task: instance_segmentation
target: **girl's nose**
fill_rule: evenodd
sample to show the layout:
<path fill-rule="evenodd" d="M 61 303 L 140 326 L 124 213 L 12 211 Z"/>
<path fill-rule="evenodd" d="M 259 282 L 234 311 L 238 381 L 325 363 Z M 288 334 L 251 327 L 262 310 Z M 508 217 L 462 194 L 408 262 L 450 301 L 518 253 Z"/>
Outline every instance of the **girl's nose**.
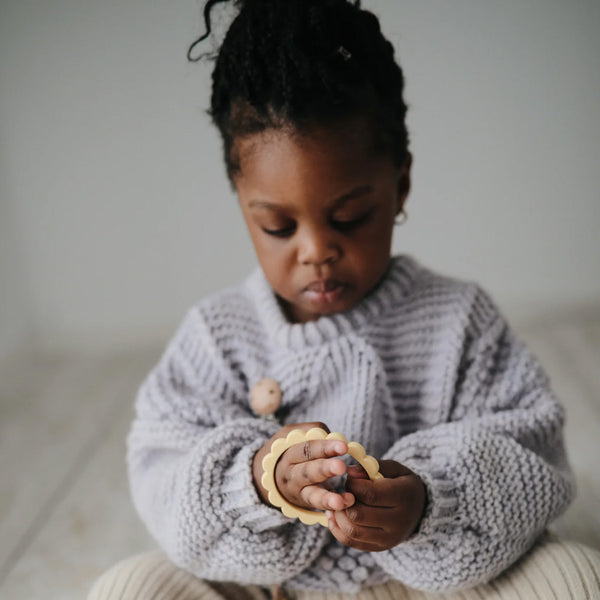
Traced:
<path fill-rule="evenodd" d="M 320 265 L 334 262 L 340 257 L 340 250 L 337 244 L 328 235 L 318 232 L 308 232 L 301 238 L 298 253 L 298 259 L 301 264 L 310 265 Z"/>

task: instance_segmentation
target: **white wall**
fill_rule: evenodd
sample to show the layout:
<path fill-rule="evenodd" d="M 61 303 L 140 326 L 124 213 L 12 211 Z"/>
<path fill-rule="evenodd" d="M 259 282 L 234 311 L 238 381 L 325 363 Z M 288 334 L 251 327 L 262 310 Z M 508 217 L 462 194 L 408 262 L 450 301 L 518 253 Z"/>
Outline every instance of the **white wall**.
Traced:
<path fill-rule="evenodd" d="M 369 4 L 385 15 L 384 30 L 396 43 L 398 59 L 405 66 L 414 156 L 414 189 L 408 208 L 412 222 L 396 239 L 398 249 L 417 249 L 420 257 L 445 271 L 481 281 L 512 314 L 534 314 L 566 306 L 583 305 L 600 302 L 600 119 L 600 3 L 596 0 L 541 0 L 490 2 L 463 0 L 427 2 L 378 0 Z"/>
<path fill-rule="evenodd" d="M 7 202 L 0 201 L 0 365 L 9 359 L 26 353 L 30 344 L 32 311 L 29 302 L 29 297 L 21 255 L 16 233 L 14 220 Z M 4 182 L 0 180 L 0 198 L 4 198 Z"/>
<path fill-rule="evenodd" d="M 0 286 L 18 281 L 25 299 L 2 305 L 0 334 L 7 340 L 25 327 L 7 328 L 5 322 L 28 322 L 43 346 L 127 344 L 166 335 L 177 324 L 185 308 L 201 296 L 238 280 L 254 265 L 254 257 L 224 173 L 219 142 L 204 112 L 209 102 L 211 66 L 185 63 L 186 47 L 200 29 L 199 1 L 174 3 L 143 0 L 2 0 L 0 7 L 0 169 L 2 213 L 12 215 L 14 234 L 8 250 L 20 256 L 20 264 L 1 259 Z M 600 303 L 600 202 L 597 179 L 600 168 L 600 3 L 594 0 L 475 2 L 464 0 L 364 0 L 363 4 L 378 13 L 404 67 L 415 164 L 408 223 L 398 231 L 395 249 L 410 252 L 439 270 L 481 281 L 509 313 L 533 313 L 570 305 Z"/>

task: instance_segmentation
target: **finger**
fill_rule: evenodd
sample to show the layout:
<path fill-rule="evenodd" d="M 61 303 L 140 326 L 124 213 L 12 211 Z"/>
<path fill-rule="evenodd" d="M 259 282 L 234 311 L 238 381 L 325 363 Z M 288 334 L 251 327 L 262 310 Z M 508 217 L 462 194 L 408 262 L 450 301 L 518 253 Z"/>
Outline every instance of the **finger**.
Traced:
<path fill-rule="evenodd" d="M 290 432 L 296 429 L 307 431 L 314 428 L 324 429 L 328 434 L 330 431 L 326 424 L 319 422 L 307 422 L 305 423 L 298 423 L 288 424 L 284 426 L 275 434 L 270 439 L 268 445 L 268 449 L 265 450 L 265 454 L 269 452 L 272 445 L 277 439 L 285 439 Z"/>
<path fill-rule="evenodd" d="M 328 527 L 334 537 L 347 546 L 363 551 L 376 552 L 386 549 L 378 541 L 382 535 L 382 530 L 377 528 L 367 528 L 351 524 L 346 520 L 342 511 L 327 511 Z"/>
<path fill-rule="evenodd" d="M 347 453 L 348 448 L 347 443 L 340 440 L 313 440 L 292 445 L 284 454 L 285 460 L 290 464 L 297 464 L 324 458 L 328 458 L 337 456 L 341 456 Z"/>
<path fill-rule="evenodd" d="M 376 481 L 357 479 L 348 479 L 346 483 L 346 489 L 354 495 L 358 501 L 369 506 L 393 508 L 402 502 L 406 496 L 407 492 L 411 492 L 411 485 L 407 480 L 414 476 L 404 476 L 404 477 L 392 479 L 381 479 Z"/>
<path fill-rule="evenodd" d="M 368 506 L 359 501 L 355 501 L 354 504 L 344 510 L 344 515 L 347 520 L 355 525 L 377 529 L 386 529 L 393 522 L 402 517 L 399 514 L 398 507 L 392 508 L 372 506 Z"/>
<path fill-rule="evenodd" d="M 354 494 L 358 501 L 371 506 L 392 508 L 396 507 L 405 508 L 414 504 L 423 505 L 425 489 L 421 480 L 417 475 L 412 474 L 390 479 L 382 479 L 373 481 L 349 479 L 346 484 L 347 490 Z"/>
<path fill-rule="evenodd" d="M 284 486 L 291 481 L 295 483 L 298 487 L 302 487 L 318 483 L 322 483 L 333 477 L 340 476 L 346 472 L 346 465 L 341 459 L 335 458 L 330 459 L 318 459 L 291 465 L 277 473 L 277 478 Z"/>
<path fill-rule="evenodd" d="M 337 494 L 342 498 L 343 502 L 343 507 L 336 510 L 343 510 L 348 508 L 352 506 L 356 501 L 354 495 L 348 492 L 344 492 L 340 494 Z"/>
<path fill-rule="evenodd" d="M 376 486 L 374 482 L 368 479 L 358 479 L 348 478 L 346 482 L 346 490 L 354 495 L 357 501 L 365 505 L 372 507 L 376 506 L 381 507 L 391 507 L 398 503 L 393 501 L 393 498 L 388 497 L 388 493 L 384 499 L 382 486 Z M 377 480 L 377 483 L 386 481 L 385 479 Z"/>
<path fill-rule="evenodd" d="M 390 518 L 393 518 L 395 511 L 391 509 L 368 507 L 359 503 L 349 508 L 335 513 L 336 521 L 339 527 L 345 531 L 351 537 L 363 540 L 369 540 L 375 543 L 380 543 L 380 539 L 388 528 L 390 523 Z M 375 512 L 379 514 L 370 514 Z"/>
<path fill-rule="evenodd" d="M 405 475 L 410 475 L 414 473 L 407 467 L 402 464 L 397 462 L 393 460 L 380 460 L 379 463 L 379 470 L 382 475 L 386 478 L 394 478 Z"/>
<path fill-rule="evenodd" d="M 349 465 L 347 469 L 347 476 L 354 479 L 369 479 L 368 475 L 364 468 L 360 465 Z"/>
<path fill-rule="evenodd" d="M 354 502 L 354 496 L 346 492 L 342 494 L 330 491 L 318 485 L 305 486 L 301 491 L 300 496 L 306 505 L 317 510 L 343 510 L 350 507 Z"/>

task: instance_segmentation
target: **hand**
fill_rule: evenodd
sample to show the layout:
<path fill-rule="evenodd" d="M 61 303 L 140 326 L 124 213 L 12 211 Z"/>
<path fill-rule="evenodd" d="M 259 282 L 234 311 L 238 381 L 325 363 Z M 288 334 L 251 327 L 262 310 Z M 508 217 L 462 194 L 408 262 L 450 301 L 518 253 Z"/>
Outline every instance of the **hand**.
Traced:
<path fill-rule="evenodd" d="M 345 545 L 364 551 L 378 552 L 390 549 L 409 538 L 419 526 L 425 507 L 426 492 L 422 480 L 408 468 L 393 460 L 380 461 L 380 472 L 385 478 L 371 481 L 362 467 L 358 466 L 348 467 L 346 488 L 356 499 L 354 505 L 348 508 L 329 512 L 329 529 L 336 538 Z"/>
<path fill-rule="evenodd" d="M 315 510 L 343 510 L 353 505 L 354 495 L 348 492 L 339 494 L 328 489 L 327 480 L 332 477 L 346 474 L 346 464 L 338 457 L 347 453 L 347 443 L 337 440 L 313 440 L 291 446 L 285 451 L 277 463 L 275 470 L 275 482 L 280 493 L 288 502 L 299 507 Z M 317 426 L 329 432 L 327 426 L 320 422 L 285 425 L 256 453 L 253 463 L 253 474 L 255 486 L 264 502 L 269 504 L 267 492 L 261 484 L 262 472 L 262 460 L 269 452 L 273 441 L 279 438 L 285 438 L 292 429 L 308 430 Z"/>

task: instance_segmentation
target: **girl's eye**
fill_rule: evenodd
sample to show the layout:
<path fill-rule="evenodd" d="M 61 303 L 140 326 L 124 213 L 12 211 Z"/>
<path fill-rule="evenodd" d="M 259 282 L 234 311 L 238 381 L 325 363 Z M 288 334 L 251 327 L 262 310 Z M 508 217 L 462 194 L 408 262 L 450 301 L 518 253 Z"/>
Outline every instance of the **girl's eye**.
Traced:
<path fill-rule="evenodd" d="M 341 232 L 349 232 L 366 222 L 371 217 L 371 211 L 352 219 L 331 219 L 330 222 L 331 227 Z M 266 234 L 274 237 L 283 238 L 291 237 L 295 232 L 297 227 L 295 223 L 293 223 L 284 227 L 273 229 L 262 227 L 262 229 Z"/>
<path fill-rule="evenodd" d="M 267 234 L 276 237 L 282 237 L 280 238 L 290 237 L 294 233 L 295 229 L 295 225 L 290 225 L 284 228 L 276 229 L 268 229 L 263 227 L 262 230 Z"/>
<path fill-rule="evenodd" d="M 355 228 L 367 221 L 371 214 L 372 213 L 368 212 L 356 218 L 348 220 L 341 220 L 331 219 L 331 225 L 336 229 L 343 232 L 350 231 Z"/>

